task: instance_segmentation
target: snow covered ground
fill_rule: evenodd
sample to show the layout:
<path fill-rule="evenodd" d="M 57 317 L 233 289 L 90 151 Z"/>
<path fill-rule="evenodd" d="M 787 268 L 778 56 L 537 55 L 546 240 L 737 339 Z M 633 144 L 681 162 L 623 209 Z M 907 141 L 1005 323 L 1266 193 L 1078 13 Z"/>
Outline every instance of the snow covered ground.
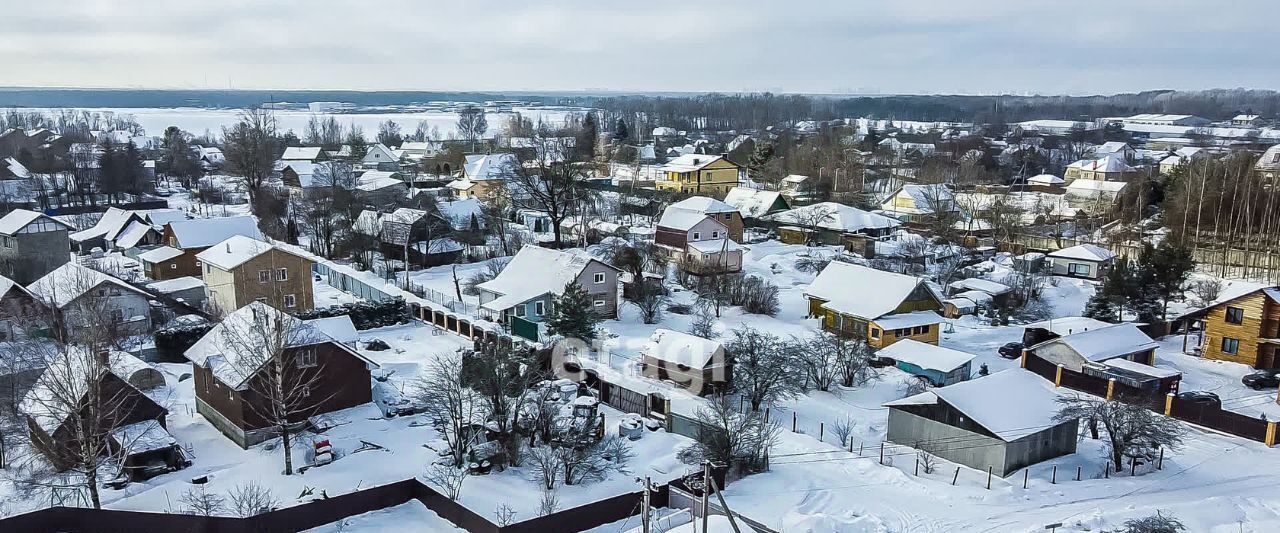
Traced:
<path fill-rule="evenodd" d="M 307 533 L 382 533 L 415 531 L 448 532 L 464 532 L 417 501 L 411 501 L 399 505 L 350 517 L 337 522 L 306 530 Z"/>

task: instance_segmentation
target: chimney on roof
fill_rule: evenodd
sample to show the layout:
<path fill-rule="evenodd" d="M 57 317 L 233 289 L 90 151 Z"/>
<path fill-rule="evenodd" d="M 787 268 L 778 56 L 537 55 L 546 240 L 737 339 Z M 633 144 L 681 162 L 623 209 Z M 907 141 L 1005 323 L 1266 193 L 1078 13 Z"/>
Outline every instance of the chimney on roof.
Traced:
<path fill-rule="evenodd" d="M 229 242 L 225 243 L 224 242 L 226 249 L 226 253 L 231 253 L 231 248 Z"/>

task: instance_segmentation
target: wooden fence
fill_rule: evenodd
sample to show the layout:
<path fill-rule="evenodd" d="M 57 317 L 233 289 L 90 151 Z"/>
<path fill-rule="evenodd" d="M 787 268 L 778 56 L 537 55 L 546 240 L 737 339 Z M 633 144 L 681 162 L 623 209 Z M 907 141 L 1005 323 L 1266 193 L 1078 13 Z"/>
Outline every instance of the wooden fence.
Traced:
<path fill-rule="evenodd" d="M 1273 446 L 1278 442 L 1276 422 L 1254 417 L 1222 409 L 1220 405 L 1212 406 L 1181 399 L 1171 392 L 1166 395 L 1125 385 L 1115 381 L 1074 371 L 1054 364 L 1027 352 L 1023 359 L 1023 368 L 1063 387 L 1108 399 L 1115 399 L 1127 403 L 1139 405 L 1179 420 Z"/>
<path fill-rule="evenodd" d="M 1240 277 L 1264 281 L 1269 283 L 1280 281 L 1280 255 L 1270 250 L 1214 246 L 1201 246 L 1193 248 L 1193 261 L 1203 270 L 1215 273 L 1225 277 Z M 1112 243 L 1070 238 L 1059 238 L 1017 233 L 1010 242 L 1000 242 L 1001 249 L 1022 252 L 1027 250 L 1048 252 L 1081 244 L 1093 244 L 1106 248 L 1119 255 L 1136 259 L 1141 250 L 1141 245 L 1134 243 Z"/>
<path fill-rule="evenodd" d="M 103 533 L 135 533 L 139 531 L 175 533 L 267 533 L 300 531 L 339 521 L 349 517 L 402 504 L 416 500 L 441 517 L 459 527 L 473 533 L 519 533 L 545 531 L 583 531 L 635 515 L 643 496 L 641 491 L 623 494 L 505 526 L 494 524 L 483 516 L 446 497 L 417 479 L 408 479 L 243 518 L 64 507 L 53 507 L 0 519 L 0 531 L 26 532 Z M 664 483 L 651 494 L 651 503 L 656 507 L 666 506 L 669 492 Z M 414 524 L 403 524 L 406 531 L 418 531 Z"/>

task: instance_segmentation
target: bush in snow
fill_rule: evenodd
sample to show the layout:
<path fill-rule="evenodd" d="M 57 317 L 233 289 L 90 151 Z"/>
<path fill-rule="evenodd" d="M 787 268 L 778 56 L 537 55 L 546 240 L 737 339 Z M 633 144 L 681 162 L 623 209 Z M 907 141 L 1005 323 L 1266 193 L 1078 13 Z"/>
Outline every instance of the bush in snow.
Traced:
<path fill-rule="evenodd" d="M 349 315 L 355 327 L 359 330 L 365 330 L 380 327 L 409 323 L 411 317 L 408 309 L 403 299 L 396 298 L 388 300 L 374 302 L 366 301 L 338 305 L 322 308 L 318 308 L 308 312 L 298 314 L 297 317 L 304 320 Z"/>
<path fill-rule="evenodd" d="M 430 464 L 424 473 L 424 479 L 437 488 L 444 491 L 445 495 L 452 500 L 458 500 L 463 483 L 470 473 L 466 467 L 455 467 L 443 462 Z"/>
<path fill-rule="evenodd" d="M 689 327 L 688 333 L 702 338 L 713 339 L 718 336 L 714 329 L 716 319 L 710 307 L 701 302 L 693 310 L 693 319 Z"/>
<path fill-rule="evenodd" d="M 238 516 L 244 518 L 267 512 L 280 506 L 280 502 L 274 496 L 270 489 L 255 481 L 249 482 L 237 485 L 228 492 L 228 499 L 231 505 L 231 510 Z"/>
<path fill-rule="evenodd" d="M 486 263 L 485 268 L 479 270 L 471 275 L 463 284 L 462 294 L 474 296 L 480 294 L 479 285 L 491 280 L 495 278 L 506 266 L 509 263 L 510 259 L 495 259 Z"/>
<path fill-rule="evenodd" d="M 698 427 L 693 445 L 680 451 L 679 457 L 688 464 L 699 464 L 705 461 L 729 465 L 731 469 L 741 472 L 755 472 L 764 469 L 764 455 L 775 443 L 781 430 L 776 420 L 768 422 L 764 421 L 764 413 L 759 411 L 738 412 L 735 403 L 727 396 L 719 395 L 712 398 L 697 411 Z"/>
<path fill-rule="evenodd" d="M 1179 533 L 1186 530 L 1185 525 L 1175 518 L 1171 516 L 1163 516 L 1158 511 L 1156 515 L 1142 518 L 1127 520 L 1124 524 L 1124 529 L 1116 531 L 1118 533 Z"/>
<path fill-rule="evenodd" d="M 181 506 L 180 511 L 184 514 L 203 516 L 212 516 L 220 514 L 225 511 L 225 499 L 215 493 L 209 493 L 203 485 L 185 490 L 179 499 Z"/>
<path fill-rule="evenodd" d="M 539 503 L 539 516 L 546 516 L 555 512 L 559 507 L 558 492 L 554 489 L 547 489 L 543 491 Z"/>

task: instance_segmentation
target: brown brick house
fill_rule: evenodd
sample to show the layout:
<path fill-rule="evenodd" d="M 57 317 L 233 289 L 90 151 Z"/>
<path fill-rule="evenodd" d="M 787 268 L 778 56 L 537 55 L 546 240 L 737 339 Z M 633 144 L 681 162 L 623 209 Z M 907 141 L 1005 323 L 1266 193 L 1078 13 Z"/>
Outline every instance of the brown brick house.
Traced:
<path fill-rule="evenodd" d="M 151 258 L 139 257 L 145 271 L 162 276 L 153 279 L 159 280 L 190 276 L 197 277 L 201 275 L 202 267 L 196 255 L 214 245 L 236 235 L 241 235 L 257 239 L 262 237 L 255 217 L 246 215 L 233 217 L 172 221 L 164 226 L 162 244 L 166 247 L 180 251 L 181 255 L 174 255 L 171 250 Z"/>
<path fill-rule="evenodd" d="M 283 363 L 282 379 L 286 387 L 290 425 L 304 425 L 309 417 L 352 407 L 371 401 L 370 367 L 376 366 L 329 333 L 330 328 L 314 321 L 302 321 L 262 303 L 254 302 L 229 315 L 184 353 L 193 363 L 197 410 L 216 427 L 239 445 L 245 448 L 273 437 L 275 433 L 272 423 L 263 416 L 272 403 L 267 395 L 270 363 L 278 353 Z"/>
<path fill-rule="evenodd" d="M 1188 322 L 1199 321 L 1202 325 L 1203 333 L 1201 337 L 1200 356 L 1209 359 L 1222 360 L 1246 364 L 1262 369 L 1280 368 L 1280 287 L 1269 287 L 1251 291 L 1238 296 L 1229 296 L 1211 305 L 1179 317 L 1180 321 Z"/>
<path fill-rule="evenodd" d="M 219 314 L 227 314 L 256 300 L 289 313 L 305 312 L 313 309 L 312 267 L 313 263 L 310 259 L 284 250 L 272 244 L 244 236 L 236 235 L 202 251 L 196 257 L 202 264 L 201 276 L 207 288 L 207 305 Z"/>

